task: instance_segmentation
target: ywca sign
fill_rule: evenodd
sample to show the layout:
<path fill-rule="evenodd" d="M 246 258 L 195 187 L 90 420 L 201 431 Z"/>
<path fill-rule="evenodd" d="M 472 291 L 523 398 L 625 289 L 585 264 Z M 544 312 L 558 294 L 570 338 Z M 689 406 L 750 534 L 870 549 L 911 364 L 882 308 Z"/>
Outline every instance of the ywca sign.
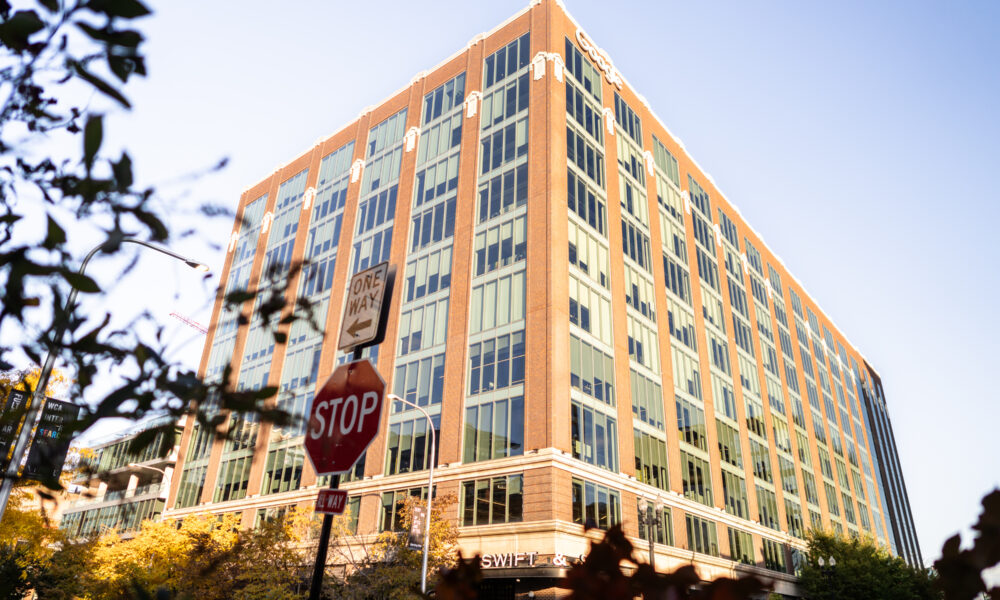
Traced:
<path fill-rule="evenodd" d="M 613 65 L 609 55 L 604 50 L 597 47 L 584 32 L 580 27 L 576 32 L 576 38 L 581 47 L 589 56 L 594 63 L 603 71 L 608 82 L 621 89 L 623 84 L 623 80 L 618 72 Z"/>

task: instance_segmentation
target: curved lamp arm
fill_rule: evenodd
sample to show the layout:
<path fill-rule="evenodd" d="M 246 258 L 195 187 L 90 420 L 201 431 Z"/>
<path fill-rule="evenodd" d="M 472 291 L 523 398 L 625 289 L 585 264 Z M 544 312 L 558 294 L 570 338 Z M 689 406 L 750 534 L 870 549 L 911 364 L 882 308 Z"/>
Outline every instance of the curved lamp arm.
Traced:
<path fill-rule="evenodd" d="M 427 420 L 431 436 L 431 441 L 428 486 L 427 507 L 425 519 L 425 528 L 423 544 L 421 587 L 422 593 L 426 595 L 430 530 L 433 490 L 436 441 L 436 433 L 433 421 L 427 411 L 418 405 L 394 394 L 386 394 L 386 398 L 409 406 L 421 412 Z"/>
<path fill-rule="evenodd" d="M 0 489 L 0 519 L 3 516 L 26 449 L 30 440 L 32 426 L 40 411 L 40 404 L 44 397 L 57 354 L 57 347 L 65 333 L 66 323 L 56 322 L 53 340 L 49 348 L 33 393 L 21 432 L 18 438 Z M 186 257 L 168 249 L 136 238 L 127 237 L 120 240 L 119 243 L 133 243 L 156 251 L 181 261 L 193 269 L 207 273 L 210 269 L 206 264 Z M 99 244 L 89 251 L 80 266 L 78 274 L 83 275 L 91 259 L 101 250 L 114 244 L 109 240 Z M 72 287 L 66 302 L 64 312 L 69 315 L 74 308 L 79 291 L 76 287 Z"/>

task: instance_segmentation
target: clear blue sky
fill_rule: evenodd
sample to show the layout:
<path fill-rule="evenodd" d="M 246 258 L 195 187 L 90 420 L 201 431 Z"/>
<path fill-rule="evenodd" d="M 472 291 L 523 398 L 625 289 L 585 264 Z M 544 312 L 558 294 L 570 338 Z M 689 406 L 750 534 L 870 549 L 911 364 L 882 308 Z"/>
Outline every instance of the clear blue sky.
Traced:
<path fill-rule="evenodd" d="M 706 170 L 841 329 L 882 374 L 924 557 L 933 561 L 946 537 L 974 522 L 982 495 L 1000 483 L 997 455 L 1000 405 L 989 381 L 997 353 L 998 313 L 990 303 L 998 294 L 996 162 L 1000 156 L 1000 4 L 993 2 L 844 1 L 840 2 L 606 2 L 567 0 L 566 6 Z M 182 216 L 184 208 L 206 200 L 234 207 L 242 190 L 355 118 L 361 112 L 525 6 L 526 1 L 206 3 L 176 0 L 162 3 L 145 23 L 150 78 L 132 88 L 135 111 L 108 122 L 110 140 L 129 149 L 145 182 L 175 181 L 170 202 L 178 226 L 193 225 L 220 244 L 227 238 L 232 221 L 207 222 Z M 171 262 L 144 256 L 136 273 L 116 285 L 110 301 L 92 308 L 122 315 L 145 308 L 168 323 L 175 309 L 207 323 L 210 289 Z M 201 349 L 197 333 L 171 324 L 183 359 L 196 366 Z M 220 269 L 224 254 L 188 239 L 177 246 Z M 226 155 L 232 160 L 227 170 L 192 183 L 175 179 L 201 169 Z"/>

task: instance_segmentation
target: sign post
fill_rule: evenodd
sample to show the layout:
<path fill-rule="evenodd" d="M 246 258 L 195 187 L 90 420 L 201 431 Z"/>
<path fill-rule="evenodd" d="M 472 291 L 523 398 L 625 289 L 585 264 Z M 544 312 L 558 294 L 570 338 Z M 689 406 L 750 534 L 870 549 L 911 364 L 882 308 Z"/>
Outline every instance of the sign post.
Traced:
<path fill-rule="evenodd" d="M 340 475 L 349 472 L 378 434 L 385 394 L 385 382 L 370 361 L 361 359 L 361 350 L 365 347 L 379 344 L 384 338 L 396 270 L 387 261 L 353 275 L 348 288 L 338 346 L 340 350 L 353 350 L 352 362 L 339 366 L 315 396 L 310 411 L 305 437 L 306 452 L 318 476 L 330 476 L 330 487 L 318 494 L 316 510 L 324 515 L 310 589 L 309 600 L 319 600 L 334 514 L 342 514 L 347 503 L 347 493 L 338 489 Z"/>

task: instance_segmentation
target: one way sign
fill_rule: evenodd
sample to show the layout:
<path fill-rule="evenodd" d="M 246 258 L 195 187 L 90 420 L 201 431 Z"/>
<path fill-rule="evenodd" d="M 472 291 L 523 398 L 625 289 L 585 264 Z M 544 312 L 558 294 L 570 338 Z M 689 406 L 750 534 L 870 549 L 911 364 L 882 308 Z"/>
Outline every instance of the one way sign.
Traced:
<path fill-rule="evenodd" d="M 385 328 L 395 275 L 395 267 L 390 266 L 388 262 L 384 262 L 355 274 L 351 279 L 347 294 L 338 348 L 342 350 L 377 344 L 384 340 Z"/>

